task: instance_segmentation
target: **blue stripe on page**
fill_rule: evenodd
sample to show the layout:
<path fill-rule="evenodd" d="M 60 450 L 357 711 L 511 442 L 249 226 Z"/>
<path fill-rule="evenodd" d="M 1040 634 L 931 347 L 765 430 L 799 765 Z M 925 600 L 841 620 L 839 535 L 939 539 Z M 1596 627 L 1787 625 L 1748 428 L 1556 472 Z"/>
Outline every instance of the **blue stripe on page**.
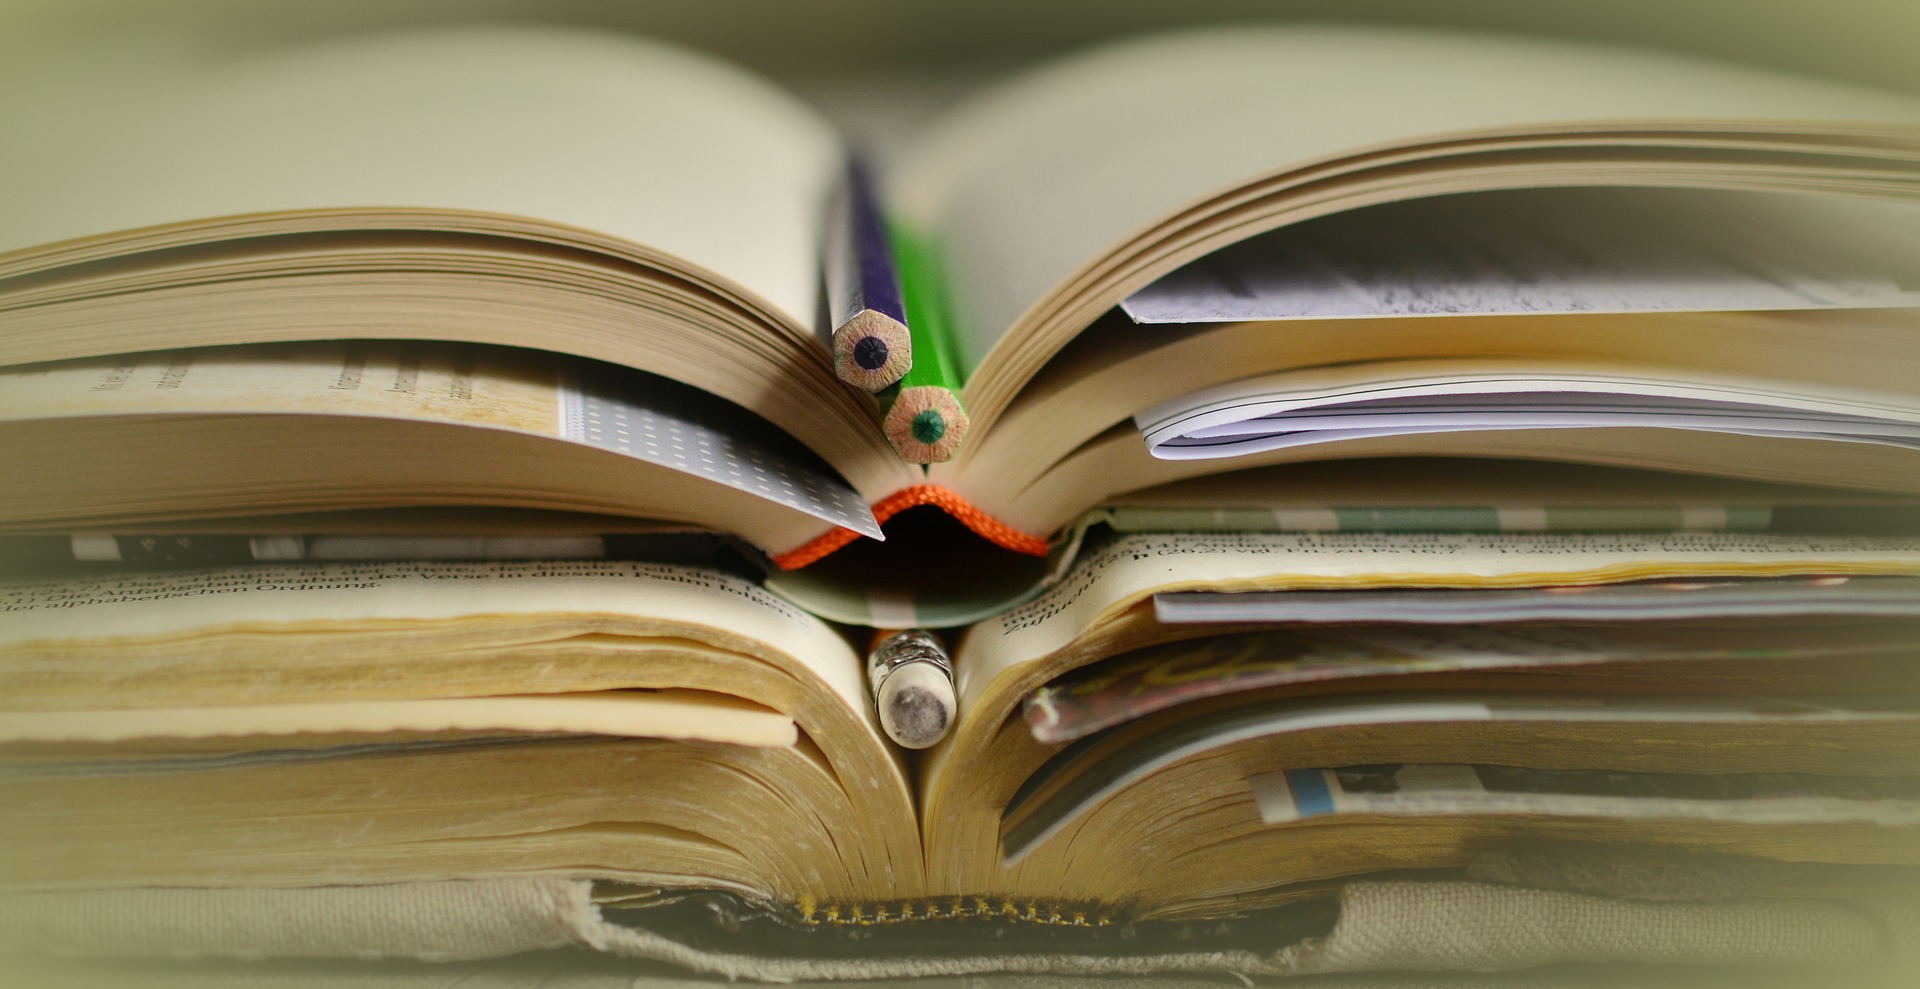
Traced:
<path fill-rule="evenodd" d="M 1284 774 L 1300 820 L 1335 813 L 1335 805 L 1322 770 L 1289 770 Z"/>

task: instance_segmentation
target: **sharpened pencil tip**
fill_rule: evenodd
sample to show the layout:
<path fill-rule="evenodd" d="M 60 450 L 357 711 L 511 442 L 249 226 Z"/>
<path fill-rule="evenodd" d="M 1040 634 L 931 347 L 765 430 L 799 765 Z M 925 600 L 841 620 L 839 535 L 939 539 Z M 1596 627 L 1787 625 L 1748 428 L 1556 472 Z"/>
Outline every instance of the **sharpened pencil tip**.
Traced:
<path fill-rule="evenodd" d="M 879 391 L 899 381 L 912 366 L 912 345 L 908 328 L 892 318 L 869 309 L 859 312 L 834 330 L 832 348 L 835 374 L 843 381 L 867 391 Z"/>
<path fill-rule="evenodd" d="M 935 386 L 912 386 L 899 389 L 883 418 L 883 429 L 889 441 L 904 459 L 912 463 L 938 463 L 952 458 L 969 428 L 969 420 L 955 395 L 947 388 Z"/>

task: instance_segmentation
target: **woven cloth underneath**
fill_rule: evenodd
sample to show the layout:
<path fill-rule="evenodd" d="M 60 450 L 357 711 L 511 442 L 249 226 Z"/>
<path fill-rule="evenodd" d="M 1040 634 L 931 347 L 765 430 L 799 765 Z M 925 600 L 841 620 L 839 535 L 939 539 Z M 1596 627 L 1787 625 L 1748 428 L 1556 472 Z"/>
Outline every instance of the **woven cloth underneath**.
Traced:
<path fill-rule="evenodd" d="M 1756 899 L 1726 903 L 1635 903 L 1577 894 L 1474 883 L 1356 883 L 1342 891 L 1339 922 L 1327 937 L 1258 953 L 1241 951 L 1131 957 L 1068 954 L 882 958 L 853 960 L 771 958 L 697 950 L 648 932 L 606 922 L 590 901 L 590 884 L 584 880 L 530 879 L 294 889 L 156 889 L 16 894 L 0 897 L 0 944 L 8 949 L 119 957 L 360 958 L 475 959 L 573 944 L 731 977 L 777 981 L 1013 972 L 1096 975 L 1221 972 L 1263 975 L 1384 971 L 1499 971 L 1558 963 L 1608 961 L 1775 967 L 1867 968 L 1920 966 L 1920 896 L 1864 900 Z"/>

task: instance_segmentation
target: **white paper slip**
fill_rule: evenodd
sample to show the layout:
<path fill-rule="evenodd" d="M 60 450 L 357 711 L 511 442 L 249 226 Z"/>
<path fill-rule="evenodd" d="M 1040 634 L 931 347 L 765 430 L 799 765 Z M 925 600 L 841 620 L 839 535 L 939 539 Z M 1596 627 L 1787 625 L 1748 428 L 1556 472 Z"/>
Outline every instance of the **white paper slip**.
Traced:
<path fill-rule="evenodd" d="M 1270 825 L 1338 815 L 1408 816 L 1520 815 L 1631 820 L 1676 819 L 1757 825 L 1855 823 L 1910 827 L 1920 823 L 1920 781 L 1909 778 L 1827 777 L 1796 773 L 1705 774 L 1640 773 L 1593 770 L 1544 770 L 1497 766 L 1443 765 L 1385 765 L 1284 771 L 1253 776 L 1248 780 L 1263 822 Z"/>
<path fill-rule="evenodd" d="M 1279 622 L 1302 623 L 1374 622 L 1400 624 L 1473 625 L 1492 622 L 1685 620 L 1709 618 L 1797 619 L 1870 618 L 1920 618 L 1920 579 L 1895 577 L 1835 577 L 1718 581 L 1675 581 L 1520 589 L 1444 588 L 1224 593 L 1190 592 L 1158 594 L 1154 598 L 1155 620 L 1167 624 Z"/>
<path fill-rule="evenodd" d="M 1125 300 L 1121 307 L 1138 324 L 1406 316 L 1890 308 L 1920 305 L 1920 205 L 1845 197 L 1666 189 L 1576 188 L 1516 190 L 1446 196 L 1382 205 L 1304 222 L 1237 243 L 1169 274 Z"/>
<path fill-rule="evenodd" d="M 1404 361 L 1263 375 L 1221 385 L 1142 411 L 1134 419 L 1156 459 L 1199 460 L 1251 455 L 1287 448 L 1363 438 L 1486 430 L 1638 427 L 1710 431 L 1754 436 L 1818 439 L 1920 448 L 1920 403 L 1910 396 L 1782 382 L 1707 376 L 1678 380 L 1620 369 L 1528 366 L 1515 362 Z"/>

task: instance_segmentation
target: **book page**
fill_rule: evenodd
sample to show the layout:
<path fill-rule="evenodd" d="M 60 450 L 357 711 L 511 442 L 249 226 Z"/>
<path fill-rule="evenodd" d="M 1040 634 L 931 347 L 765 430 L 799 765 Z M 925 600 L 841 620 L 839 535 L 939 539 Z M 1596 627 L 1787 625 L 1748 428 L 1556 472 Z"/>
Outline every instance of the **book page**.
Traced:
<path fill-rule="evenodd" d="M 723 401 L 655 375 L 601 367 L 540 352 L 435 343 L 334 341 L 160 352 L 0 369 L 0 422 L 88 416 L 220 415 L 347 415 L 439 422 L 548 436 L 637 459 L 731 487 L 866 535 L 879 537 L 878 523 L 859 494 L 794 441 L 763 421 Z"/>
<path fill-rule="evenodd" d="M 1087 552 L 1055 586 L 1036 599 L 971 629 L 956 655 L 956 681 L 963 711 L 973 710 L 994 679 L 1059 650 L 1127 608 L 1160 592 L 1203 589 L 1216 591 L 1404 587 L 1501 587 L 1586 584 L 1675 577 L 1877 574 L 1920 574 L 1920 537 L 1807 537 L 1760 533 L 1528 533 L 1438 534 L 1336 532 L 1332 533 L 1182 533 L 1122 536 Z"/>
<path fill-rule="evenodd" d="M 1205 256 L 1133 294 L 1121 306 L 1138 324 L 1406 316 L 1781 310 L 1920 306 L 1920 205 L 1853 198 L 1698 190 L 1575 188 L 1516 190 L 1435 197 L 1348 211 L 1265 233 Z"/>
<path fill-rule="evenodd" d="M 481 619 L 540 628 L 542 620 L 560 616 L 580 621 L 584 632 L 604 618 L 658 626 L 664 636 L 700 629 L 700 637 L 750 655 L 786 654 L 808 669 L 862 721 L 872 721 L 863 672 L 850 647 L 828 625 L 750 582 L 715 572 L 674 565 L 613 561 L 437 563 L 384 562 L 255 566 L 212 570 L 118 573 L 76 578 L 0 582 L 0 653 L 46 651 L 117 640 L 172 641 L 224 632 L 251 631 L 290 636 Z"/>
<path fill-rule="evenodd" d="M 270 748 L 273 743 L 257 736 L 321 733 L 361 733 L 365 734 L 471 732 L 564 733 L 697 740 L 758 747 L 793 745 L 798 731 L 788 716 L 732 697 L 691 691 L 668 690 L 403 700 L 276 704 L 217 707 L 41 712 L 0 711 L 0 742 L 110 742 L 149 738 L 251 738 L 253 747 Z"/>
<path fill-rule="evenodd" d="M 974 369 L 1006 329 L 1070 275 L 1164 218 L 1249 181 L 1331 158 L 1427 137 L 1577 124 L 1715 120 L 1920 122 L 1920 106 L 1886 94 L 1665 55 L 1538 39 L 1328 26 L 1237 27 L 1117 45 L 1016 80 L 965 108 L 933 135 L 898 177 L 894 193 L 904 218 L 943 249 L 963 363 Z"/>
<path fill-rule="evenodd" d="M 590 231 L 683 260 L 761 298 L 803 327 L 812 326 L 819 289 L 818 244 L 826 192 L 840 172 L 841 151 L 830 127 L 797 100 L 737 69 L 690 52 L 636 38 L 528 28 L 491 27 L 407 32 L 210 61 L 172 77 L 130 79 L 109 93 L 26 91 L 14 107 L 0 103 L 0 123 L 9 126 L 8 182 L 0 186 L 0 255 L 58 241 L 140 228 L 284 211 L 391 209 L 499 214 Z"/>
<path fill-rule="evenodd" d="M 1211 460 L 1344 440 L 1480 430 L 1631 427 L 1703 430 L 1747 435 L 1868 442 L 1907 447 L 1920 446 L 1920 405 L 1909 394 L 1699 372 L 1682 379 L 1660 369 L 1494 360 L 1378 362 L 1262 375 L 1208 388 L 1137 413 L 1135 422 L 1155 458 L 1166 460 Z"/>

